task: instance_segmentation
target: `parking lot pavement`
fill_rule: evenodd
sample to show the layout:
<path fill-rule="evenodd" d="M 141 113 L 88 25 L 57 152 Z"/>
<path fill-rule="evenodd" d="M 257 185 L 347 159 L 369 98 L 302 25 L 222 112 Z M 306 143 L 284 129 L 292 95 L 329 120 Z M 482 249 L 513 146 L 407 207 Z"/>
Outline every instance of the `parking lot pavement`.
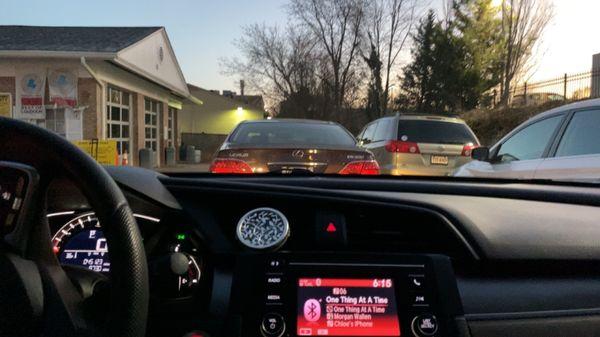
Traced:
<path fill-rule="evenodd" d="M 162 167 L 156 170 L 162 173 L 207 173 L 209 169 L 210 165 L 209 163 L 201 163 L 199 164 L 177 164 L 173 166 L 168 166 Z"/>

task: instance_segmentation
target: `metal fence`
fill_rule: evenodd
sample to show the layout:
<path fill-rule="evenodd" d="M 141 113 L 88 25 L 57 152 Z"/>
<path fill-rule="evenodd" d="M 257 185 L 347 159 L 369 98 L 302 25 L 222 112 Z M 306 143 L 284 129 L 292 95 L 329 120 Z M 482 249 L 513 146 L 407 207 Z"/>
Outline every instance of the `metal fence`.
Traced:
<path fill-rule="evenodd" d="M 553 101 L 574 101 L 600 97 L 600 69 L 592 71 L 574 74 L 565 74 L 560 77 L 543 81 L 530 83 L 526 82 L 518 86 L 511 90 L 510 101 L 510 105 L 515 107 L 522 106 L 532 106 L 539 105 Z M 493 96 L 493 106 L 500 102 L 500 96 L 498 91 L 494 89 Z"/>

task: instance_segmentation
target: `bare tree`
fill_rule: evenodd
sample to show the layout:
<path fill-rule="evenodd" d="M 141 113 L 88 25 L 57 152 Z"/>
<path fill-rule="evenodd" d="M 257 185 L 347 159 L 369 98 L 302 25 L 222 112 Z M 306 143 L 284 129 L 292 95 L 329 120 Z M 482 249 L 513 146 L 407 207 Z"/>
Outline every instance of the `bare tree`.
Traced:
<path fill-rule="evenodd" d="M 249 83 L 252 88 L 259 91 L 271 104 L 271 110 L 276 109 L 279 103 L 297 95 L 315 90 L 317 78 L 317 56 L 315 52 L 316 41 L 306 33 L 291 26 L 283 30 L 276 26 L 270 26 L 255 24 L 244 27 L 243 36 L 233 44 L 241 51 L 243 59 L 221 59 L 222 72 L 227 75 L 240 77 Z"/>
<path fill-rule="evenodd" d="M 506 47 L 503 57 L 503 69 L 501 89 L 501 103 L 505 105 L 508 104 L 511 89 L 515 79 L 523 73 L 526 68 L 534 59 L 534 52 L 536 46 L 553 16 L 553 6 L 548 0 L 503 0 L 501 5 L 502 17 L 502 32 L 505 39 Z"/>
<path fill-rule="evenodd" d="M 416 21 L 420 15 L 420 11 L 423 7 L 423 0 L 372 0 L 366 8 L 365 32 L 368 44 L 364 49 L 369 52 L 370 57 L 362 56 L 370 64 L 380 65 L 376 62 L 373 62 L 372 57 L 378 54 L 383 69 L 374 69 L 378 72 L 381 70 L 383 89 L 381 96 L 380 116 L 386 113 L 388 108 L 390 97 L 391 78 L 393 69 L 397 65 L 398 57 L 404 49 L 409 36 L 413 30 Z"/>
<path fill-rule="evenodd" d="M 331 95 L 333 112 L 338 114 L 346 104 L 349 97 L 353 95 L 352 90 L 358 78 L 357 57 L 361 41 L 361 27 L 364 17 L 365 0 L 291 0 L 289 7 L 289 13 L 312 33 L 327 60 L 326 67 L 321 73 L 329 76 L 322 76 L 323 83 L 327 88 L 327 92 Z"/>

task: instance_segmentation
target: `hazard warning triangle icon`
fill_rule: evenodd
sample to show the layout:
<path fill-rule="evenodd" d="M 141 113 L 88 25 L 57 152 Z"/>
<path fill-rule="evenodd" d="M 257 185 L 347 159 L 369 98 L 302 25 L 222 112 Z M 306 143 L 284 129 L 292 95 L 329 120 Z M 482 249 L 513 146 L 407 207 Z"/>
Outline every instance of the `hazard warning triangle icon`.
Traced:
<path fill-rule="evenodd" d="M 329 222 L 328 227 L 327 225 L 326 231 L 330 233 L 333 233 L 337 231 L 337 229 L 334 223 L 333 222 Z"/>

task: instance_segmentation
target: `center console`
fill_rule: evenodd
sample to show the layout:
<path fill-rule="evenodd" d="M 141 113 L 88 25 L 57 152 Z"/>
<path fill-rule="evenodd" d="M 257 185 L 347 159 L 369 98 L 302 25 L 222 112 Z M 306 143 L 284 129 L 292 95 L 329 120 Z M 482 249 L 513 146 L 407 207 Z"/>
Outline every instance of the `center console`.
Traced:
<path fill-rule="evenodd" d="M 242 319 L 242 335 L 272 337 L 295 336 L 413 336 L 418 337 L 441 336 L 461 336 L 462 309 L 455 280 L 449 258 L 436 255 L 364 254 L 304 254 L 278 253 L 274 254 L 250 254 L 241 256 L 234 279 L 233 298 L 243 299 L 235 310 Z"/>

